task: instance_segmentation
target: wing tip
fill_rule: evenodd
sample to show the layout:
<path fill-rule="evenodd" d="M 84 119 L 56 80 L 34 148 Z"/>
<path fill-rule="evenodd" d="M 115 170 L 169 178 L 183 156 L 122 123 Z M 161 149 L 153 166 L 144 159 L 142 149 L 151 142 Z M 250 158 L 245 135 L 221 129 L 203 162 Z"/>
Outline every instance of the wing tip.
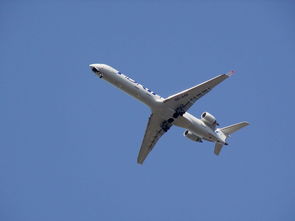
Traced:
<path fill-rule="evenodd" d="M 250 123 L 246 121 L 241 122 L 244 123 L 245 127 L 246 126 L 250 125 Z"/>
<path fill-rule="evenodd" d="M 143 161 L 139 160 L 137 160 L 137 164 L 142 165 L 143 165 Z"/>
<path fill-rule="evenodd" d="M 140 153 L 142 152 L 140 152 L 138 156 L 137 160 L 137 164 L 143 165 L 144 162 L 146 157 L 141 156 L 141 154 Z"/>
<path fill-rule="evenodd" d="M 234 70 L 230 70 L 232 71 L 229 71 L 226 75 L 229 77 L 236 73 L 236 71 Z"/>

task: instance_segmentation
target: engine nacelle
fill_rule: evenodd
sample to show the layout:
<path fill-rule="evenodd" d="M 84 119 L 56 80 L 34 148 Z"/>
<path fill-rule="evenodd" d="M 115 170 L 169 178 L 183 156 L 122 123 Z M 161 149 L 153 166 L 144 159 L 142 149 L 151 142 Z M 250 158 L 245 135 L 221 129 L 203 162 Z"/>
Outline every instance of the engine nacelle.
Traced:
<path fill-rule="evenodd" d="M 218 124 L 215 117 L 209 113 L 208 112 L 204 112 L 203 114 L 202 112 L 201 119 L 205 124 L 212 126 L 218 125 Z"/>
<path fill-rule="evenodd" d="M 203 142 L 201 138 L 190 131 L 188 130 L 186 130 L 183 135 L 188 138 L 196 142 Z"/>

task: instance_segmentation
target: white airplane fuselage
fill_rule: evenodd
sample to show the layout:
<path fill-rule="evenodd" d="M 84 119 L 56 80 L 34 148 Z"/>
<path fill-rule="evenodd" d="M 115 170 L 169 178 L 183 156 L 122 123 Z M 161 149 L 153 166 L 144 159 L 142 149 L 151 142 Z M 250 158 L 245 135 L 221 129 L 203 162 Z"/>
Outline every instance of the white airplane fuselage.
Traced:
<path fill-rule="evenodd" d="M 164 102 L 164 98 L 163 98 L 134 80 L 126 76 L 117 70 L 112 67 L 108 65 L 102 64 L 93 64 L 89 66 L 95 74 L 99 77 L 109 82 L 122 90 L 145 104 L 154 112 L 160 113 L 164 120 L 165 119 L 171 118 L 175 110 L 170 109 Z M 186 112 L 181 116 L 179 116 L 175 119 L 173 119 L 173 125 L 186 129 L 192 132 L 202 139 L 213 142 L 217 142 L 225 144 L 225 139 L 219 135 L 217 130 L 212 129 L 205 124 L 202 120 L 195 117 L 187 112 Z"/>

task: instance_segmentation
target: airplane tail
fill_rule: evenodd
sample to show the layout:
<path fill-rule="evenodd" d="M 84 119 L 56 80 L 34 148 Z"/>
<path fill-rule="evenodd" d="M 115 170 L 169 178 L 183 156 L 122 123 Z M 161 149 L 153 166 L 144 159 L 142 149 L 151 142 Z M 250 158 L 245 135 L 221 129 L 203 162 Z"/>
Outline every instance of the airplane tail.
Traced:
<path fill-rule="evenodd" d="M 250 124 L 247 122 L 241 122 L 236 124 L 235 124 L 222 128 L 218 129 L 227 137 L 228 137 L 233 133 L 242 128 Z"/>
<path fill-rule="evenodd" d="M 242 122 L 235 124 L 222 128 L 217 129 L 221 132 L 219 135 L 224 141 L 224 144 L 223 143 L 216 142 L 214 150 L 214 153 L 217 155 L 219 155 L 223 146 L 225 144 L 226 145 L 228 145 L 225 141 L 231 134 L 244 127 L 250 124 L 247 122 Z"/>
<path fill-rule="evenodd" d="M 223 144 L 221 143 L 216 142 L 214 150 L 215 155 L 219 155 L 220 152 L 223 146 Z"/>

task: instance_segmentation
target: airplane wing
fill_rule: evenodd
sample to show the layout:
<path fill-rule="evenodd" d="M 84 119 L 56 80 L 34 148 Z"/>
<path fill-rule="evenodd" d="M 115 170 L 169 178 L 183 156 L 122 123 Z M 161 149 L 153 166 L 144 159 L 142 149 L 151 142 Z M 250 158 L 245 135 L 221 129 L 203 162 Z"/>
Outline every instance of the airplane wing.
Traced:
<path fill-rule="evenodd" d="M 183 113 L 187 111 L 196 101 L 206 94 L 211 90 L 217 85 L 229 77 L 234 73 L 234 71 L 228 72 L 230 73 L 220 75 L 207 81 L 188 89 L 173 95 L 167 98 L 162 102 L 167 103 L 169 107 L 175 110 L 180 109 Z"/>
<path fill-rule="evenodd" d="M 160 116 L 154 113 L 153 112 L 149 118 L 149 119 L 145 133 L 140 150 L 138 155 L 137 162 L 137 163 L 142 164 L 155 145 L 156 143 L 163 134 L 169 130 L 172 125 L 172 124 L 167 121 L 163 120 Z"/>

